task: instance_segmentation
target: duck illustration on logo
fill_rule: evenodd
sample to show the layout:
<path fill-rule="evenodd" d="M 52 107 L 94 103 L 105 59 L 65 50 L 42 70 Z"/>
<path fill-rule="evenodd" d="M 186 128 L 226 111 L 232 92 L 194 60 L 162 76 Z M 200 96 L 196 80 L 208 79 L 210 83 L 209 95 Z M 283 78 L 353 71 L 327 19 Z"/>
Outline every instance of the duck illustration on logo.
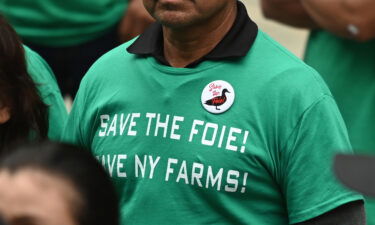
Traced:
<path fill-rule="evenodd" d="M 216 107 L 221 105 L 222 105 L 226 102 L 227 98 L 225 94 L 226 93 L 231 93 L 225 88 L 222 92 L 221 96 L 214 97 L 211 99 L 206 101 L 204 104 L 208 105 L 212 105 L 215 106 L 216 111 L 217 110 L 221 110 L 220 109 Z"/>
<path fill-rule="evenodd" d="M 228 82 L 220 80 L 216 80 L 218 81 L 213 81 L 208 84 L 203 90 L 201 98 L 202 105 L 208 112 L 216 114 L 224 113 L 226 111 L 231 107 L 234 101 L 235 94 L 233 88 Z"/>

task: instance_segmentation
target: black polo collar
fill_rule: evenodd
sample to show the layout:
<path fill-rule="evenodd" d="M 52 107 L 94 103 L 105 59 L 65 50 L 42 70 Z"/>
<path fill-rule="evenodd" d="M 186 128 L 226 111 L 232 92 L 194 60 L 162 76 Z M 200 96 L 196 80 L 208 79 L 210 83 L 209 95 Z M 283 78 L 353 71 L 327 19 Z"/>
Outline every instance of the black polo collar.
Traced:
<path fill-rule="evenodd" d="M 249 17 L 247 13 L 246 8 L 242 3 L 238 1 L 237 17 L 236 18 L 233 26 L 229 31 L 213 50 L 206 55 L 186 67 L 191 68 L 196 67 L 200 62 L 207 60 L 218 60 L 242 57 L 246 55 L 252 46 L 256 38 L 258 31 L 258 27 Z M 127 52 L 138 55 L 150 55 L 156 58 L 162 64 L 170 66 L 170 64 L 165 59 L 163 51 L 163 33 L 161 24 L 158 23 L 154 23 L 141 35 L 136 39 L 134 43 L 127 48 Z"/>

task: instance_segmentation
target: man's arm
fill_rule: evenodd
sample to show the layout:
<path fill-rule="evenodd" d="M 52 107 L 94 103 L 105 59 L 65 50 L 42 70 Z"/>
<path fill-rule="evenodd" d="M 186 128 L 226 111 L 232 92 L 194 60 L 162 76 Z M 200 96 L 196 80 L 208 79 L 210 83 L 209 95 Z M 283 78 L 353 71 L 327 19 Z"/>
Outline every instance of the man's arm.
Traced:
<path fill-rule="evenodd" d="M 306 11 L 302 5 L 298 0 L 261 0 L 261 5 L 263 14 L 266 18 L 270 19 L 275 20 L 284 24 L 300 28 L 307 28 L 311 29 L 318 28 L 318 24 L 314 21 Z"/>
<path fill-rule="evenodd" d="M 311 29 L 321 27 L 339 36 L 354 39 L 360 41 L 366 41 L 375 38 L 375 1 L 371 0 L 296 0 L 261 0 L 262 8 L 265 17 L 272 19 L 285 24 L 297 27 L 309 28 Z"/>
<path fill-rule="evenodd" d="M 150 24 L 154 22 L 154 20 L 146 10 L 144 7 L 143 2 L 142 0 L 129 0 L 129 4 L 126 12 L 125 13 L 119 26 L 119 35 L 120 41 L 125 42 L 135 37 L 143 32 Z"/>
<path fill-rule="evenodd" d="M 343 205 L 322 215 L 310 220 L 303 222 L 295 224 L 296 225 L 330 225 L 334 224 L 345 225 L 365 225 L 366 223 L 364 205 L 363 201 L 355 201 Z"/>
<path fill-rule="evenodd" d="M 331 1 L 324 0 L 301 0 L 301 3 L 312 18 L 321 26 L 329 31 L 341 36 L 354 39 L 360 41 L 366 41 L 375 37 L 375 0 L 329 0 Z"/>

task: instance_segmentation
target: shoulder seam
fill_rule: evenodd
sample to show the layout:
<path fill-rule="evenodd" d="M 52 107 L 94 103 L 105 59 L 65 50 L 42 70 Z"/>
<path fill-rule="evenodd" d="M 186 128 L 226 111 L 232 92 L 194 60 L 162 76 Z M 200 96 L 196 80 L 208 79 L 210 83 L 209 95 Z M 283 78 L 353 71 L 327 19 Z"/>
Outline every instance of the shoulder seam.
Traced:
<path fill-rule="evenodd" d="M 305 114 L 321 102 L 327 98 L 332 98 L 333 100 L 333 96 L 328 94 L 324 94 L 321 96 L 312 103 L 303 111 L 299 117 L 299 118 L 296 124 L 294 125 L 292 130 L 288 136 L 287 134 L 288 139 L 287 137 L 286 142 L 284 146 L 282 146 L 281 151 L 285 149 L 286 147 L 287 142 L 288 142 L 292 135 L 294 133 L 298 126 L 301 122 L 302 119 Z"/>

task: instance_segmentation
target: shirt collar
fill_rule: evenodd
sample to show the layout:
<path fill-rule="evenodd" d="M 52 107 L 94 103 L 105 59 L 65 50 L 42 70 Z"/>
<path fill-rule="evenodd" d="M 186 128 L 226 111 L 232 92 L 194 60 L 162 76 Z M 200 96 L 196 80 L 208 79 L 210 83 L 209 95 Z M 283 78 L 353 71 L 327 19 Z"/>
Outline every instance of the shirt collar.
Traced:
<path fill-rule="evenodd" d="M 242 57 L 246 55 L 252 46 L 256 38 L 258 31 L 258 27 L 249 17 L 247 13 L 246 8 L 242 3 L 238 1 L 237 14 L 235 21 L 232 27 L 229 31 L 213 50 L 198 60 L 188 65 L 187 67 L 191 68 L 196 66 L 203 61 L 208 60 L 218 60 Z M 156 58 L 161 63 L 165 65 L 169 65 L 164 56 L 163 49 L 163 33 L 161 24 L 158 23 L 154 23 L 127 48 L 127 51 L 132 54 L 141 55 L 150 55 Z"/>

